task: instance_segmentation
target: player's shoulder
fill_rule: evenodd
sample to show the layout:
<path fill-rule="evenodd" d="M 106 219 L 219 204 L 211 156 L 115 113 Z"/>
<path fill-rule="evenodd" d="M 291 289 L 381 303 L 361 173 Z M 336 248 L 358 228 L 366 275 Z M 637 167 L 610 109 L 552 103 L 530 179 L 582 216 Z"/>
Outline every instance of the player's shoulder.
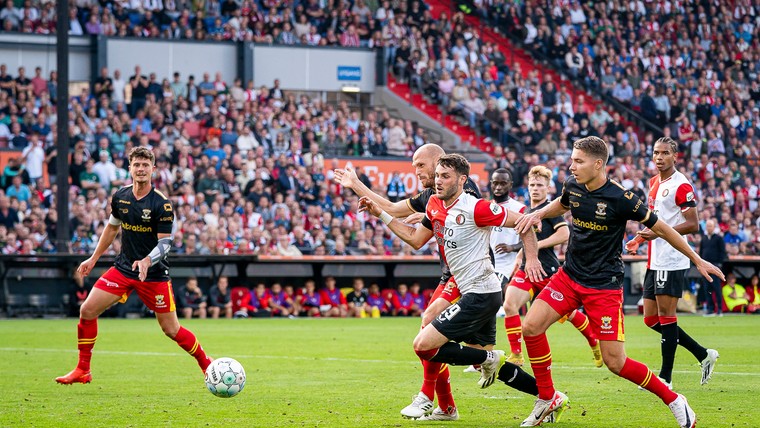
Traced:
<path fill-rule="evenodd" d="M 124 186 L 115 191 L 112 197 L 115 199 L 129 200 L 134 199 L 134 196 L 132 192 L 132 184 L 131 184 Z"/>
<path fill-rule="evenodd" d="M 479 189 L 477 184 L 468 176 L 464 186 L 464 192 L 473 196 L 477 198 L 479 198 L 482 196 Z"/>
<path fill-rule="evenodd" d="M 608 179 L 608 183 L 605 187 L 604 192 L 605 196 L 620 197 L 625 195 L 628 199 L 632 199 L 627 196 L 634 195 L 634 194 L 631 190 L 627 189 L 620 183 L 613 179 Z"/>
<path fill-rule="evenodd" d="M 656 174 L 649 179 L 649 184 L 650 188 L 654 187 L 659 181 L 659 174 Z"/>
<path fill-rule="evenodd" d="M 674 180 L 679 186 L 685 184 L 691 186 L 691 182 L 686 175 L 681 172 L 677 170 L 676 170 L 673 175 Z"/>

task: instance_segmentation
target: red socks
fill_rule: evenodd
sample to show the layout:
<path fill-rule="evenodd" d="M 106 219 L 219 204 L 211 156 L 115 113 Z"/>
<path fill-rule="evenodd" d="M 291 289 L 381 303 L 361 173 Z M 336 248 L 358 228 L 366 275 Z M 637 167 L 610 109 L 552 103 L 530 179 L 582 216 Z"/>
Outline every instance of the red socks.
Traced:
<path fill-rule="evenodd" d="M 423 367 L 423 383 L 420 391 L 427 396 L 431 401 L 435 397 L 436 383 L 443 365 L 443 363 L 436 362 L 420 359 Z"/>
<path fill-rule="evenodd" d="M 435 387 L 435 391 L 438 397 L 438 405 L 444 412 L 448 412 L 452 409 L 456 407 L 453 397 L 450 384 L 450 372 L 447 364 L 442 364 L 440 368 L 437 380 Z"/>
<path fill-rule="evenodd" d="M 552 354 L 545 333 L 535 336 L 525 336 L 524 339 L 531 366 L 535 377 L 538 390 L 538 398 L 545 400 L 550 400 L 553 396 L 555 391 L 552 378 L 551 372 Z"/>
<path fill-rule="evenodd" d="M 522 353 L 522 333 L 520 316 L 518 315 L 506 316 L 504 322 L 508 340 L 510 344 L 510 349 L 513 354 L 518 354 Z"/>
<path fill-rule="evenodd" d="M 637 361 L 627 358 L 619 374 L 622 377 L 632 382 L 637 384 L 658 396 L 666 404 L 670 404 L 677 398 L 677 394 L 671 390 L 643 364 Z"/>
<path fill-rule="evenodd" d="M 90 372 L 90 364 L 94 345 L 97 338 L 97 318 L 90 320 L 80 319 L 78 326 L 78 338 L 79 360 L 77 368 L 86 372 Z"/>
<path fill-rule="evenodd" d="M 196 359 L 201 369 L 205 372 L 206 369 L 211 362 L 211 361 L 206 355 L 202 347 L 192 332 L 181 326 L 179 330 L 173 339 L 178 345 Z"/>
<path fill-rule="evenodd" d="M 593 333 L 588 327 L 589 323 L 588 319 L 586 315 L 579 311 L 575 311 L 570 321 L 575 328 L 584 335 L 588 342 L 591 347 L 595 346 L 598 342 Z"/>

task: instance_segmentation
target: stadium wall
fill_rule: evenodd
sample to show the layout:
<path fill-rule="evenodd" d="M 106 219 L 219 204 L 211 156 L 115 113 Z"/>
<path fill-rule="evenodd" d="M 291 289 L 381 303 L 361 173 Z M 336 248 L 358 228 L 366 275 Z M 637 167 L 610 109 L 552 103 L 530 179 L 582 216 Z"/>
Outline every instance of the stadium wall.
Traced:
<path fill-rule="evenodd" d="M 26 75 L 30 78 L 34 76 L 34 70 L 37 66 L 41 67 L 43 75 L 47 78 L 52 70 L 56 70 L 56 40 L 55 36 L 8 33 L 0 34 L 0 63 L 6 64 L 13 75 L 20 66 L 26 67 Z M 69 37 L 70 48 L 69 69 L 70 81 L 77 82 L 89 81 L 91 77 L 91 67 L 93 56 L 93 41 L 88 37 Z"/>

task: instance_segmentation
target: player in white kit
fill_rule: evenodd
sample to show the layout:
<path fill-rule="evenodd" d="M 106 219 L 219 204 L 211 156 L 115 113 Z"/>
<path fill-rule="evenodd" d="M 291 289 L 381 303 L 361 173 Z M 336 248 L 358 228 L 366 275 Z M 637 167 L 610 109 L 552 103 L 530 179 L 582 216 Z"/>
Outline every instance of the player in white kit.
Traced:
<path fill-rule="evenodd" d="M 677 302 L 682 295 L 684 286 L 688 283 L 687 275 L 691 266 L 690 260 L 663 239 L 656 236 L 651 230 L 646 229 L 626 244 L 626 250 L 634 255 L 640 244 L 649 240 L 648 261 L 644 284 L 644 321 L 646 325 L 661 334 L 662 364 L 659 377 L 672 388 L 672 372 L 676 349 L 679 344 L 689 350 L 701 364 L 702 370 L 701 384 L 706 384 L 710 379 L 719 354 L 716 350 L 704 348 L 678 326 L 676 312 Z M 660 174 L 651 178 L 648 202 L 650 209 L 663 221 L 683 235 L 700 231 L 695 193 L 687 177 L 676 169 L 675 162 L 678 147 L 676 142 L 667 136 L 656 141 L 653 147 L 653 160 Z"/>
<path fill-rule="evenodd" d="M 437 193 L 429 199 L 421 228 L 416 228 L 397 221 L 367 198 L 360 199 L 360 206 L 387 224 L 392 231 L 404 241 L 418 249 L 435 236 L 442 257 L 446 262 L 456 280 L 462 296 L 461 300 L 444 311 L 418 334 L 414 341 L 415 352 L 423 359 L 457 365 L 481 364 L 481 377 L 478 383 L 482 389 L 490 386 L 495 380 L 500 367 L 505 364 L 506 356 L 503 351 L 488 351 L 458 344 L 464 342 L 483 346 L 495 343 L 496 336 L 495 315 L 501 305 L 502 299 L 501 284 L 494 271 L 489 254 L 491 227 L 513 227 L 520 214 L 512 212 L 498 204 L 479 199 L 462 191 L 469 172 L 469 163 L 462 155 L 453 154 L 440 157 L 436 169 L 435 188 Z M 535 233 L 530 229 L 521 235 L 526 256 L 526 273 L 532 280 L 539 280 L 545 276 L 537 257 L 537 245 Z"/>
<path fill-rule="evenodd" d="M 508 284 L 515 267 L 519 250 L 522 249 L 522 243 L 519 235 L 512 228 L 498 227 L 493 227 L 490 239 L 490 245 L 494 255 L 494 268 L 502 283 L 502 288 Z M 523 214 L 526 208 L 525 205 L 514 199 L 509 196 L 513 185 L 512 175 L 510 171 L 503 168 L 498 168 L 492 173 L 490 182 L 493 201 L 511 211 Z"/>

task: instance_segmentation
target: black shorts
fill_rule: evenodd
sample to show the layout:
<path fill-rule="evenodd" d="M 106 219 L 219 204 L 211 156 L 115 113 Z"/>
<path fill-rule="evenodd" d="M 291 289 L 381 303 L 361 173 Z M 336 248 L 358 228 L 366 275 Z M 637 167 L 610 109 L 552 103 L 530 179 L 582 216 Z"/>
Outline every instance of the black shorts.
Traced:
<path fill-rule="evenodd" d="M 502 304 L 502 292 L 484 294 L 468 293 L 463 295 L 459 301 L 445 310 L 430 323 L 443 335 L 452 341 L 484 346 L 496 344 L 496 314 Z"/>
<path fill-rule="evenodd" d="M 643 298 L 655 301 L 656 295 L 664 295 L 681 298 L 682 297 L 684 288 L 688 285 L 687 276 L 689 269 L 671 271 L 655 270 L 647 269 L 645 275 L 643 293 Z"/>

